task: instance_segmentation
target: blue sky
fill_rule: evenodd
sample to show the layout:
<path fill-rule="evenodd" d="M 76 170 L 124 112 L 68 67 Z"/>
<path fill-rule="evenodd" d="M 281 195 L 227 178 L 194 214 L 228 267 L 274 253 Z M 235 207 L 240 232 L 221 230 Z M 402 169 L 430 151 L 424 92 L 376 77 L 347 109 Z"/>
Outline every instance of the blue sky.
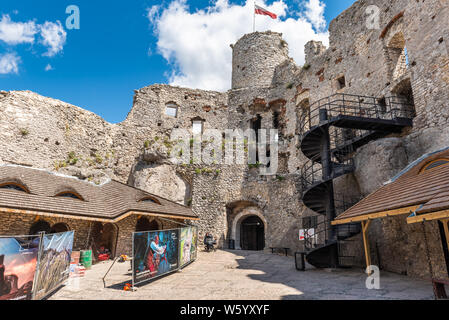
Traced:
<path fill-rule="evenodd" d="M 247 13 L 252 4 L 241 1 L 169 0 L 163 1 L 137 0 L 125 1 L 97 1 L 75 0 L 69 2 L 51 0 L 3 0 L 0 9 L 0 80 L 0 90 L 29 90 L 76 105 L 94 112 L 110 122 L 119 122 L 124 120 L 132 105 L 133 90 L 156 83 L 168 83 L 176 85 L 218 90 L 227 90 L 230 74 L 230 53 L 229 44 L 250 31 L 252 24 L 252 15 Z M 256 1 L 281 16 L 276 22 L 265 16 L 257 16 L 257 30 L 271 29 L 282 32 L 289 43 L 291 54 L 299 65 L 302 61 L 302 47 L 306 40 L 312 38 L 326 42 L 328 22 L 352 4 L 354 0 L 291 0 L 283 1 Z M 66 8 L 71 4 L 80 8 L 80 30 L 68 30 L 66 26 Z M 13 58 L 15 64 L 2 64 L 1 57 Z M 319 12 L 322 4 L 326 5 L 324 12 Z M 27 34 L 23 28 L 32 29 Z M 302 38 L 293 38 L 302 33 Z"/>

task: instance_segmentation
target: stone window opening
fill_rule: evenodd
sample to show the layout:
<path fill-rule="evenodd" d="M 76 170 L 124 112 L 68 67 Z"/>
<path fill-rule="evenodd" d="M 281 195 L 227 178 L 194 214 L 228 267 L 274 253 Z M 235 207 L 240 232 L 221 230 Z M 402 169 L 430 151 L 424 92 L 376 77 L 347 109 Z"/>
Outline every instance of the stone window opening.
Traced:
<path fill-rule="evenodd" d="M 280 112 L 276 111 L 274 111 L 273 114 L 273 125 L 274 129 L 279 129 L 280 125 Z"/>
<path fill-rule="evenodd" d="M 196 119 L 192 119 L 192 131 L 193 135 L 200 135 L 203 133 L 204 125 L 204 120 L 199 118 L 194 118 Z"/>
<path fill-rule="evenodd" d="M 262 122 L 262 118 L 260 114 L 257 114 L 256 118 L 250 120 L 250 129 L 254 130 L 256 135 L 256 144 L 260 143 L 259 142 L 259 131 L 261 130 Z M 259 154 L 257 151 L 256 156 L 256 162 L 259 162 Z"/>
<path fill-rule="evenodd" d="M 389 69 L 390 75 L 393 81 L 398 79 L 406 73 L 409 67 L 409 59 L 404 36 L 402 32 L 397 32 L 391 39 L 386 47 L 386 54 L 387 62 Z"/>
<path fill-rule="evenodd" d="M 250 128 L 255 131 L 256 135 L 256 142 L 260 141 L 259 140 L 259 131 L 261 130 L 262 122 L 262 118 L 260 114 L 257 114 L 257 115 L 254 119 L 250 120 Z"/>
<path fill-rule="evenodd" d="M 167 116 L 177 118 L 178 116 L 178 107 L 175 103 L 169 102 L 171 103 L 167 103 L 166 106 L 165 113 Z"/>
<path fill-rule="evenodd" d="M 345 88 L 346 86 L 346 80 L 344 75 L 339 77 L 336 80 L 336 84 L 337 90 L 340 90 Z"/>
<path fill-rule="evenodd" d="M 297 124 L 298 132 L 299 133 L 300 133 L 308 131 L 310 127 L 310 100 L 309 98 L 305 98 L 298 103 L 297 108 L 297 118 L 298 126 Z"/>
<path fill-rule="evenodd" d="M 391 92 L 395 99 L 396 104 L 395 108 L 396 108 L 398 104 L 403 106 L 400 108 L 404 108 L 410 111 L 410 105 L 413 109 L 411 110 L 413 114 L 409 115 L 410 116 L 415 116 L 414 103 L 414 98 L 413 91 L 410 78 L 405 78 L 396 85 Z"/>

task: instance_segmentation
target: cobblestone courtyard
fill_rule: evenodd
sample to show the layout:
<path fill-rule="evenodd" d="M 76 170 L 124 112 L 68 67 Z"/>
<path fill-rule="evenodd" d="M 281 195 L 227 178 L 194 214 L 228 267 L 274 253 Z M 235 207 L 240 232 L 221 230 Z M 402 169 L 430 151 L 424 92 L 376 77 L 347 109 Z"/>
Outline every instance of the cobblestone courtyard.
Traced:
<path fill-rule="evenodd" d="M 181 271 L 140 286 L 135 292 L 123 292 L 123 285 L 131 280 L 130 263 L 116 263 L 106 279 L 106 288 L 104 288 L 102 279 L 112 262 L 104 262 L 93 266 L 79 282 L 79 286 L 69 285 L 62 288 L 48 299 L 54 300 L 71 299 L 81 300 L 102 299 L 168 300 L 173 299 L 186 300 L 221 299 L 225 300 L 234 299 L 254 300 L 293 299 L 396 299 L 433 299 L 432 287 L 429 281 L 412 279 L 408 277 L 386 272 L 381 272 L 380 290 L 368 290 L 365 286 L 366 276 L 361 269 L 348 269 L 333 271 L 320 270 L 310 267 L 305 273 L 295 270 L 293 258 L 268 253 L 249 251 L 218 251 L 210 253 L 199 252 L 198 260 Z"/>

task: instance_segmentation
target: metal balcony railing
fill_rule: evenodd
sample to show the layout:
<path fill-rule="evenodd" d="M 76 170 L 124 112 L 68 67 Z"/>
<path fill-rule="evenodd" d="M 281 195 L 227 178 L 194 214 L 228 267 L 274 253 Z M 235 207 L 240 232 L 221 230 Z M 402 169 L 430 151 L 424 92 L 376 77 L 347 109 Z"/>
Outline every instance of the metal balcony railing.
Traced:
<path fill-rule="evenodd" d="M 303 115 L 299 125 L 299 132 L 301 137 L 308 131 L 315 126 L 319 125 L 319 114 L 322 109 L 327 110 L 328 118 L 330 120 L 335 117 L 342 115 L 376 119 L 392 120 L 400 118 L 412 119 L 415 115 L 414 106 L 405 98 L 393 96 L 382 98 L 368 96 L 356 95 L 339 93 L 319 100 L 312 104 L 307 110 L 303 110 Z"/>

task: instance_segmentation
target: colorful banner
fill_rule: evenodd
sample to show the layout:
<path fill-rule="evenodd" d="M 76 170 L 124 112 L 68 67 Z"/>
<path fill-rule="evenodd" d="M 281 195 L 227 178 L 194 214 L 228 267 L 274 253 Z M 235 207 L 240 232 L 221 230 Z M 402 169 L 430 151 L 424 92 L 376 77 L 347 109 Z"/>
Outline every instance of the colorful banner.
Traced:
<path fill-rule="evenodd" d="M 32 299 L 32 292 L 38 257 L 40 242 L 40 236 L 26 236 L 22 237 L 16 237 L 0 238 L 0 300 L 28 300 Z"/>
<path fill-rule="evenodd" d="M 197 239 L 197 228 L 195 227 L 180 228 L 180 248 L 179 246 L 180 256 L 179 260 L 180 262 L 180 268 L 188 264 L 196 259 Z"/>
<path fill-rule="evenodd" d="M 43 237 L 43 241 L 41 254 L 39 258 L 39 264 L 38 275 L 36 280 L 34 292 L 34 299 L 42 299 L 62 284 L 69 278 L 71 257 L 74 237 L 74 231 L 70 231 L 68 232 L 45 235 Z"/>
<path fill-rule="evenodd" d="M 134 233 L 133 244 L 133 282 L 136 284 L 162 275 L 178 269 L 179 265 L 178 255 L 179 235 L 179 229 L 173 230 L 155 231 Z"/>

